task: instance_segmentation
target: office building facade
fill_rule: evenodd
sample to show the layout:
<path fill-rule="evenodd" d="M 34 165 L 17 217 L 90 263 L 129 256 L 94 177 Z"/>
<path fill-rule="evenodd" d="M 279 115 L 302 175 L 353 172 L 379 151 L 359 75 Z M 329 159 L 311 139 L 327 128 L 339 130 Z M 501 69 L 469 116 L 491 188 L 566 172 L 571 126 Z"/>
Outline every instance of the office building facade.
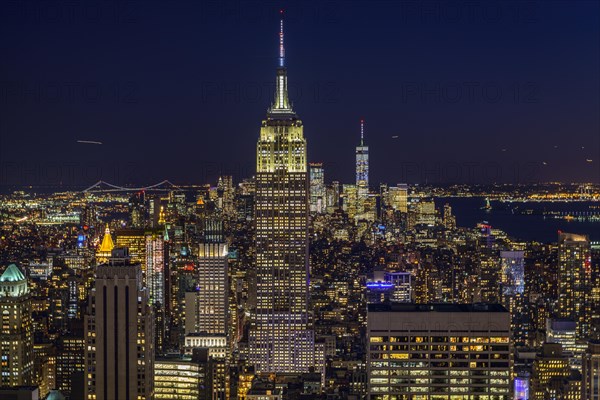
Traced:
<path fill-rule="evenodd" d="M 86 360 L 85 399 L 92 400 L 131 399 L 145 400 L 153 398 L 154 330 L 154 318 L 148 300 L 148 290 L 143 286 L 140 265 L 131 262 L 126 248 L 114 248 L 109 263 L 97 266 L 95 286 L 91 293 L 88 313 L 84 319 L 84 325 L 86 342 L 85 355 Z"/>
<path fill-rule="evenodd" d="M 474 399 L 509 400 L 511 377 L 510 315 L 503 306 L 495 304 L 436 304 L 393 303 L 368 305 L 367 332 L 368 343 L 367 356 L 368 398 L 374 400 L 461 400 Z"/>

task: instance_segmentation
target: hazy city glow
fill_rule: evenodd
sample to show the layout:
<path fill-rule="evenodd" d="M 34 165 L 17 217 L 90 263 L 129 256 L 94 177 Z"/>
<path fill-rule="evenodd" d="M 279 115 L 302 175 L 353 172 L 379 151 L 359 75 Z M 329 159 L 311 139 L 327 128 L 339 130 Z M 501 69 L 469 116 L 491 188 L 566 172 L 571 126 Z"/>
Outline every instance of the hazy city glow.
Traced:
<path fill-rule="evenodd" d="M 294 102 L 292 81 L 307 64 L 294 55 L 298 23 L 284 44 L 284 10 L 277 10 L 277 18 L 267 18 L 279 45 L 273 52 L 270 104 L 249 128 L 257 147 L 246 148 L 257 164 L 243 176 L 217 170 L 216 177 L 185 184 L 166 179 L 147 186 L 94 179 L 77 189 L 62 186 L 0 185 L 0 347 L 0 399 L 19 400 L 301 400 L 600 400 L 600 185 L 596 182 L 506 182 L 489 178 L 480 183 L 431 183 L 426 177 L 450 173 L 447 167 L 425 168 L 424 178 L 416 184 L 402 176 L 390 182 L 376 182 L 381 165 L 377 155 L 385 153 L 376 130 L 395 125 L 395 114 L 386 122 L 349 115 L 353 129 L 320 155 L 346 152 L 343 174 L 332 174 L 334 161 L 314 158 L 307 144 L 322 127 L 298 116 L 312 111 Z M 144 166 L 170 164 L 189 143 L 179 143 L 168 135 L 152 144 L 163 148 L 163 158 L 147 160 Z M 106 146 L 104 141 L 74 140 L 91 152 Z M 410 147 L 407 135 L 385 133 L 396 143 Z M 235 136 L 219 139 L 229 148 L 239 146 Z M 449 144 L 459 136 L 431 139 Z M 133 155 L 144 151 L 142 145 L 127 150 Z M 231 120 L 243 115 L 230 106 Z M 330 176 L 353 176 L 346 183 Z M 586 164 L 596 163 L 596 156 L 584 159 Z M 292 43 L 287 62 L 285 46 Z M 328 113 L 327 102 L 318 111 Z M 196 151 L 211 152 L 208 145 Z"/>

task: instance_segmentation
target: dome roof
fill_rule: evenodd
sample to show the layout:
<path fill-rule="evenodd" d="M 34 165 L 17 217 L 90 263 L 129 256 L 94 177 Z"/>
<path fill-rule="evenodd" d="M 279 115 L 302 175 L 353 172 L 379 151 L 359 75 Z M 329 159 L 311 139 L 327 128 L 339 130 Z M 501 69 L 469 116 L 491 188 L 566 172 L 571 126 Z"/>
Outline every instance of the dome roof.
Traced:
<path fill-rule="evenodd" d="M 23 274 L 19 268 L 14 264 L 10 264 L 6 269 L 2 275 L 0 277 L 0 282 L 17 282 L 26 280 L 25 276 Z"/>
<path fill-rule="evenodd" d="M 63 394 L 60 391 L 56 390 L 51 390 L 46 400 L 65 400 L 65 398 Z"/>

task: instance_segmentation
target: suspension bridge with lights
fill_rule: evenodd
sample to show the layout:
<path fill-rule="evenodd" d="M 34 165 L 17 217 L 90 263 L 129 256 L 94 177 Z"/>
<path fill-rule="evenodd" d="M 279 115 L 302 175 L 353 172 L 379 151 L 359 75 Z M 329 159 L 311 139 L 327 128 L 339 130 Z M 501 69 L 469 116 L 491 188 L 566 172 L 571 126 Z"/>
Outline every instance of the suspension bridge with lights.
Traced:
<path fill-rule="evenodd" d="M 167 180 L 164 180 L 158 183 L 144 187 L 125 187 L 116 185 L 100 180 L 91 186 L 81 191 L 84 193 L 96 193 L 119 192 L 129 192 L 150 191 L 165 192 L 177 190 L 182 190 L 180 187 L 174 184 Z"/>

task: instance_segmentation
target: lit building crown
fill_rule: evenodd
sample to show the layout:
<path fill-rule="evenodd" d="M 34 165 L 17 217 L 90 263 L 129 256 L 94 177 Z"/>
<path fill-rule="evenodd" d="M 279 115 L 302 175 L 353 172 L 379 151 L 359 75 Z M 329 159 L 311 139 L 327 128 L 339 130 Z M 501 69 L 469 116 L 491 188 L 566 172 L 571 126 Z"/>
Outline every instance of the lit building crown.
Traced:
<path fill-rule="evenodd" d="M 281 16 L 279 38 L 279 61 L 276 78 L 276 87 L 274 101 L 268 112 L 270 118 L 278 118 L 282 116 L 282 114 L 288 117 L 291 116 L 296 116 L 291 106 L 288 95 L 287 80 L 287 71 L 285 65 L 284 33 L 283 24 L 283 10 L 280 10 Z"/>
<path fill-rule="evenodd" d="M 10 264 L 3 273 L 0 277 L 0 296 L 5 297 L 18 297 L 25 294 L 29 293 L 29 291 L 26 278 L 20 270 L 15 264 Z"/>
<path fill-rule="evenodd" d="M 108 228 L 108 224 L 105 229 L 105 233 L 100 247 L 99 252 L 106 253 L 110 253 L 114 247 L 114 243 L 111 236 L 109 226 Z"/>

